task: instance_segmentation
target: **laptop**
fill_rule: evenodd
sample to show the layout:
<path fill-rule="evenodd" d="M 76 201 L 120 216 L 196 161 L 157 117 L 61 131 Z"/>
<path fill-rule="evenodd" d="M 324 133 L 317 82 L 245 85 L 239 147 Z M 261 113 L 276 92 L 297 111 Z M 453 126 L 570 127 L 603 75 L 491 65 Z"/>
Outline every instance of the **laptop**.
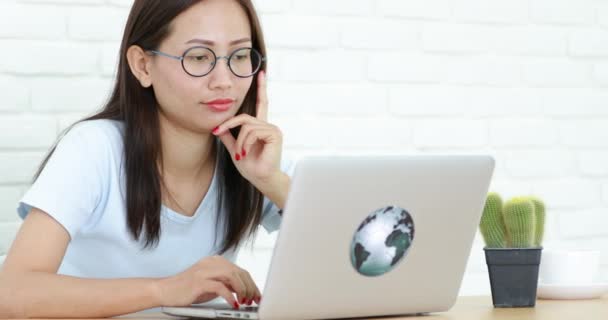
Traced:
<path fill-rule="evenodd" d="M 309 156 L 298 160 L 293 176 L 280 227 L 259 306 L 243 306 L 237 311 L 226 303 L 211 302 L 185 307 L 163 307 L 161 311 L 169 315 L 210 318 L 257 319 L 268 320 L 315 319 L 424 314 L 447 311 L 455 304 L 494 170 L 494 158 L 484 155 L 386 155 L 382 156 Z"/>

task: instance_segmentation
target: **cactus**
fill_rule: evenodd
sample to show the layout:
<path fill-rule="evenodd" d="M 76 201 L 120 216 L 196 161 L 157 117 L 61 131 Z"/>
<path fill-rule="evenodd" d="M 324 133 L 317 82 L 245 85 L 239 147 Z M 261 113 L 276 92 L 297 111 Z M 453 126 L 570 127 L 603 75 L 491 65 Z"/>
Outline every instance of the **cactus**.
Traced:
<path fill-rule="evenodd" d="M 527 197 L 516 197 L 505 203 L 503 209 L 503 215 L 507 231 L 509 235 L 509 246 L 519 248 L 526 248 L 531 247 L 534 245 L 536 225 L 536 218 L 534 210 L 535 208 L 533 202 Z"/>
<path fill-rule="evenodd" d="M 488 248 L 502 248 L 506 246 L 506 230 L 503 218 L 503 211 L 502 213 L 503 205 L 502 200 L 499 194 L 495 193 L 490 193 L 486 200 L 480 224 L 480 231 Z"/>
<path fill-rule="evenodd" d="M 538 198 L 533 196 L 521 197 L 515 197 L 503 204 L 500 195 L 496 193 L 489 193 L 487 197 L 479 227 L 487 248 L 518 248 L 541 247 L 544 235 L 545 213 L 545 204 Z"/>
<path fill-rule="evenodd" d="M 545 206 L 543 202 L 539 199 L 535 197 L 529 197 L 529 200 L 533 202 L 534 208 L 536 224 L 535 232 L 534 241 L 533 245 L 538 247 L 541 246 L 544 235 L 545 213 Z"/>

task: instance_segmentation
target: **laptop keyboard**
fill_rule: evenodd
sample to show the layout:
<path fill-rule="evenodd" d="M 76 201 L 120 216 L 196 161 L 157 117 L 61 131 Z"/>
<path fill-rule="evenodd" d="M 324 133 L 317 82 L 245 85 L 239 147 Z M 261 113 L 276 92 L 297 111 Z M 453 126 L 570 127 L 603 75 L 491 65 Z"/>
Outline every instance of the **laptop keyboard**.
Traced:
<path fill-rule="evenodd" d="M 223 308 L 216 311 L 218 318 L 235 319 L 257 319 L 257 315 L 258 307 L 256 306 L 240 306 L 238 310 L 231 308 Z"/>
<path fill-rule="evenodd" d="M 238 310 L 239 311 L 244 312 L 242 311 L 251 312 L 257 312 L 258 310 L 258 306 L 240 306 Z M 238 311 L 237 310 L 228 306 L 220 308 L 216 308 L 219 310 L 236 311 Z"/>
<path fill-rule="evenodd" d="M 241 311 L 246 311 L 257 312 L 258 310 L 258 306 L 242 306 L 238 309 Z"/>

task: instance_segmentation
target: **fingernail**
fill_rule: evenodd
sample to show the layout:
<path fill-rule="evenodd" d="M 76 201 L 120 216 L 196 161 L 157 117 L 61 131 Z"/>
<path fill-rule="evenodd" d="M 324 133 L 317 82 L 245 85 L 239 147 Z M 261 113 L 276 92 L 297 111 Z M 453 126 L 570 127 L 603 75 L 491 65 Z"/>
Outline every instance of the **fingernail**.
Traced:
<path fill-rule="evenodd" d="M 212 132 L 215 134 L 217 134 L 219 131 L 219 126 L 215 128 L 214 128 Z"/>
<path fill-rule="evenodd" d="M 236 160 L 239 161 L 240 159 L 240 155 L 237 153 L 235 156 Z"/>
<path fill-rule="evenodd" d="M 246 156 L 246 152 L 244 148 L 242 150 L 242 156 L 245 157 Z"/>
<path fill-rule="evenodd" d="M 235 301 L 233 306 L 234 306 L 235 309 L 239 309 L 239 306 L 237 302 Z"/>
<path fill-rule="evenodd" d="M 240 303 L 243 304 L 245 304 L 246 300 L 245 298 L 242 298 Z"/>
<path fill-rule="evenodd" d="M 253 300 L 248 300 L 247 303 L 247 305 L 251 305 L 252 301 Z"/>

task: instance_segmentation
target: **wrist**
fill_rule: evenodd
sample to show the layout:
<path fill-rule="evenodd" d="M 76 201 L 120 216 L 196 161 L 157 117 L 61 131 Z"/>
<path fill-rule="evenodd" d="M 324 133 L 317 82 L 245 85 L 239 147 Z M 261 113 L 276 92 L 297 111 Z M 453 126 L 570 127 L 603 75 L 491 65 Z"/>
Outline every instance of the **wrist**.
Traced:
<path fill-rule="evenodd" d="M 153 302 L 155 306 L 165 306 L 165 302 L 163 298 L 162 291 L 162 287 L 164 280 L 164 278 L 160 278 L 158 279 L 151 279 L 151 280 L 148 284 L 148 292 L 149 292 Z"/>
<path fill-rule="evenodd" d="M 291 179 L 287 174 L 279 170 L 273 177 L 267 180 L 267 182 L 260 184 L 261 188 L 258 189 L 272 202 L 279 208 L 281 209 L 284 207 L 285 203 L 289 190 L 290 183 Z"/>

